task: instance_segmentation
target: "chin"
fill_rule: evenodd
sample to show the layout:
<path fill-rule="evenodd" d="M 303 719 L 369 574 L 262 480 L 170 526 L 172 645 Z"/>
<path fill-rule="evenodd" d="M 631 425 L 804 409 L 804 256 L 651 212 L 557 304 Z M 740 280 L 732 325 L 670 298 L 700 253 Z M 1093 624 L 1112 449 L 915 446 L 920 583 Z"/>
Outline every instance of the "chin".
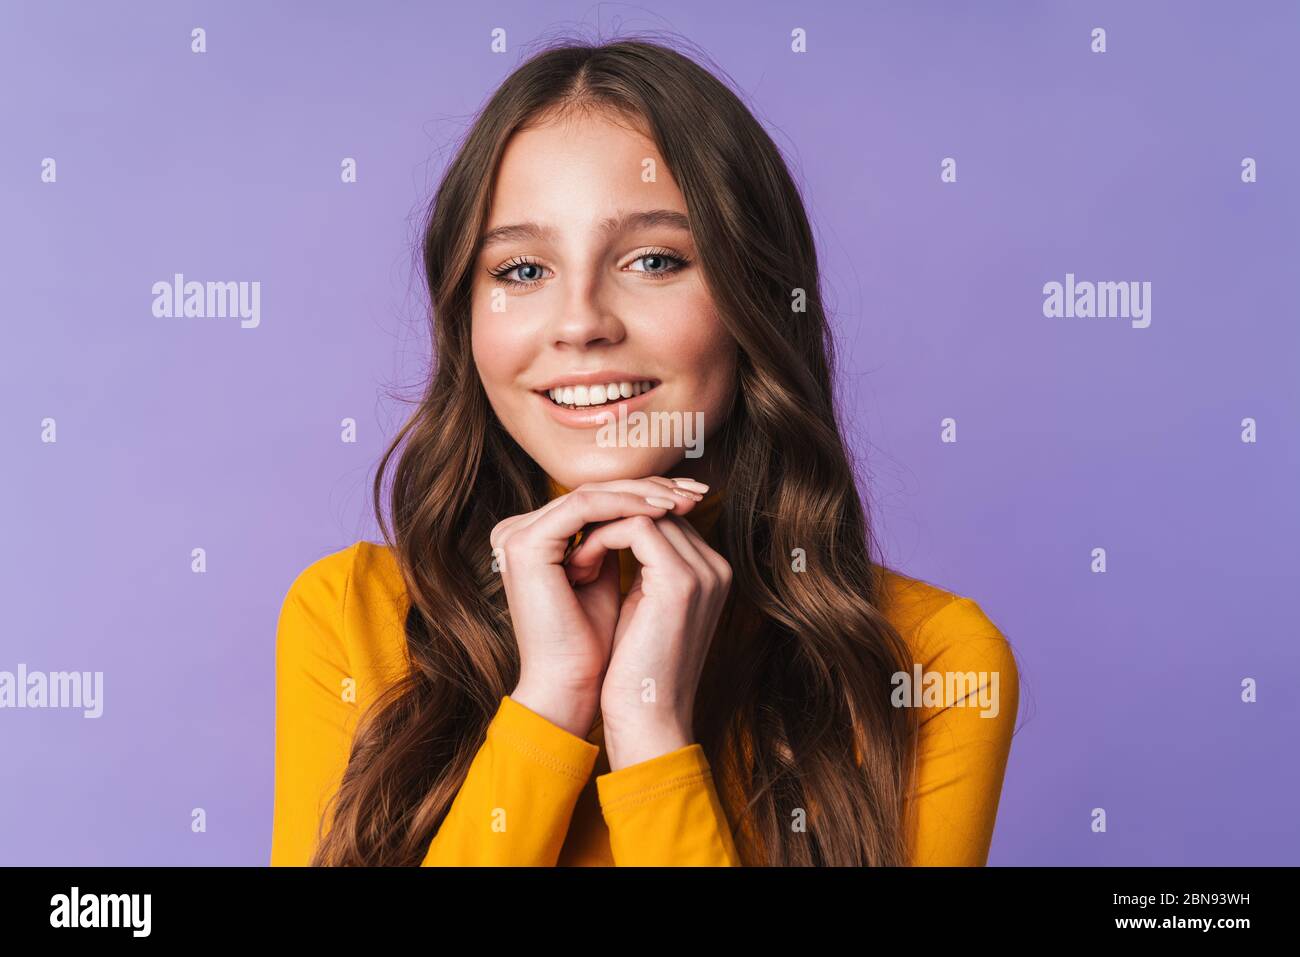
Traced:
<path fill-rule="evenodd" d="M 683 450 L 672 448 L 619 448 L 607 449 L 594 448 L 559 457 L 552 454 L 532 456 L 549 476 L 566 488 L 573 489 L 583 484 L 642 478 L 655 475 L 670 477 L 683 469 Z"/>

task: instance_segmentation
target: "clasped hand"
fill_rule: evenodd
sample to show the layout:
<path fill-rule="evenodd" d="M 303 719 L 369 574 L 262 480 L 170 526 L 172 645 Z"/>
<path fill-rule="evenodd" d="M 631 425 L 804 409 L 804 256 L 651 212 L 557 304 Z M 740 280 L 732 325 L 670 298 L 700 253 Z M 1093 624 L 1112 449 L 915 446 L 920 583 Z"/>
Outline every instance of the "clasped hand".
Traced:
<path fill-rule="evenodd" d="M 611 770 L 635 764 L 693 743 L 694 700 L 706 655 L 731 585 L 732 568 L 685 519 L 708 488 L 691 480 L 657 477 L 584 484 L 535 511 L 502 520 L 491 532 L 491 543 L 503 580 L 520 656 L 520 679 L 510 697 L 557 725 L 585 739 L 600 711 Z M 629 547 L 641 567 L 626 596 L 620 596 L 619 550 Z M 572 537 L 595 523 L 571 552 Z"/>

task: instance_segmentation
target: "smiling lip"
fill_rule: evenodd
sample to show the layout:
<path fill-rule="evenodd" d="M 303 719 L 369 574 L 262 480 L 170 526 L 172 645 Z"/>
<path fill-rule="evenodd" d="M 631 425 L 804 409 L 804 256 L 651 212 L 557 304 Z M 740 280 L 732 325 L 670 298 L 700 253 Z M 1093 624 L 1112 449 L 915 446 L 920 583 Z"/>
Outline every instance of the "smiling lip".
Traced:
<path fill-rule="evenodd" d="M 600 405 L 570 409 L 554 403 L 544 390 L 533 392 L 555 421 L 566 427 L 582 429 L 604 425 L 611 417 L 628 414 L 645 406 L 656 395 L 659 384 L 658 380 L 650 379 L 654 384 L 650 389 L 632 397 Z M 551 386 L 581 384 L 583 380 L 577 376 L 561 380 L 556 380 Z M 600 384 L 611 380 L 600 378 L 606 373 L 594 374 L 589 380 L 593 384 Z"/>
<path fill-rule="evenodd" d="M 549 389 L 564 386 L 589 385 L 604 385 L 609 383 L 646 381 L 647 380 L 657 385 L 660 380 L 647 375 L 620 370 L 603 369 L 584 372 L 578 371 L 559 375 L 533 388 L 533 391 L 545 394 Z"/>

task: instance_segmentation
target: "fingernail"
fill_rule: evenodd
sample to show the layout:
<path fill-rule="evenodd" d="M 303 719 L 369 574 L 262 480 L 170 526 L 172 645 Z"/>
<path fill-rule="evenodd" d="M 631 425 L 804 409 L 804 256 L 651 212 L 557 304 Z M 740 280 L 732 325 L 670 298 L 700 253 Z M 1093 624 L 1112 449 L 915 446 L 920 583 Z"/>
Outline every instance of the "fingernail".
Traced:
<path fill-rule="evenodd" d="M 710 490 L 708 485 L 688 479 L 675 478 L 671 480 L 680 487 L 702 494 L 706 493 Z"/>
<path fill-rule="evenodd" d="M 652 506 L 671 510 L 676 507 L 674 501 L 657 497 L 651 497 L 647 496 L 645 500 Z"/>
<path fill-rule="evenodd" d="M 671 489 L 672 493 L 695 502 L 702 501 L 703 496 L 682 488 Z"/>

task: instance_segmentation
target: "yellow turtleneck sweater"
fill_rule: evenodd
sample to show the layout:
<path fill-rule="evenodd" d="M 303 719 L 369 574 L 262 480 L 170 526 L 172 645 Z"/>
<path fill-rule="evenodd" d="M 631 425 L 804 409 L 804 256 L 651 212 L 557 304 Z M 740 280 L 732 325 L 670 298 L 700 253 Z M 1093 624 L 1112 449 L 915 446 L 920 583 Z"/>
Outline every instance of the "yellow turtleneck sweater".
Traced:
<path fill-rule="evenodd" d="M 552 723 L 504 695 L 453 804 L 429 846 L 423 865 L 607 866 L 612 865 L 740 865 L 731 818 L 720 800 L 709 763 L 699 743 L 611 772 L 599 718 L 585 740 Z M 362 541 L 315 561 L 293 581 L 281 609 L 277 638 L 275 778 L 271 865 L 307 865 L 314 849 L 318 823 L 345 770 L 358 717 L 406 668 L 404 620 L 410 603 L 394 557 L 386 547 Z M 986 863 L 1018 706 L 1018 671 L 1008 641 L 972 600 L 886 569 L 882 610 L 907 642 L 922 673 L 971 682 L 908 699 L 922 711 L 917 776 L 909 808 L 907 840 L 913 865 L 982 865 Z M 686 516 L 711 545 L 722 493 L 715 489 Z M 627 593 L 638 567 L 630 549 L 619 552 L 622 592 Z M 552 496 L 566 491 L 552 481 Z"/>

